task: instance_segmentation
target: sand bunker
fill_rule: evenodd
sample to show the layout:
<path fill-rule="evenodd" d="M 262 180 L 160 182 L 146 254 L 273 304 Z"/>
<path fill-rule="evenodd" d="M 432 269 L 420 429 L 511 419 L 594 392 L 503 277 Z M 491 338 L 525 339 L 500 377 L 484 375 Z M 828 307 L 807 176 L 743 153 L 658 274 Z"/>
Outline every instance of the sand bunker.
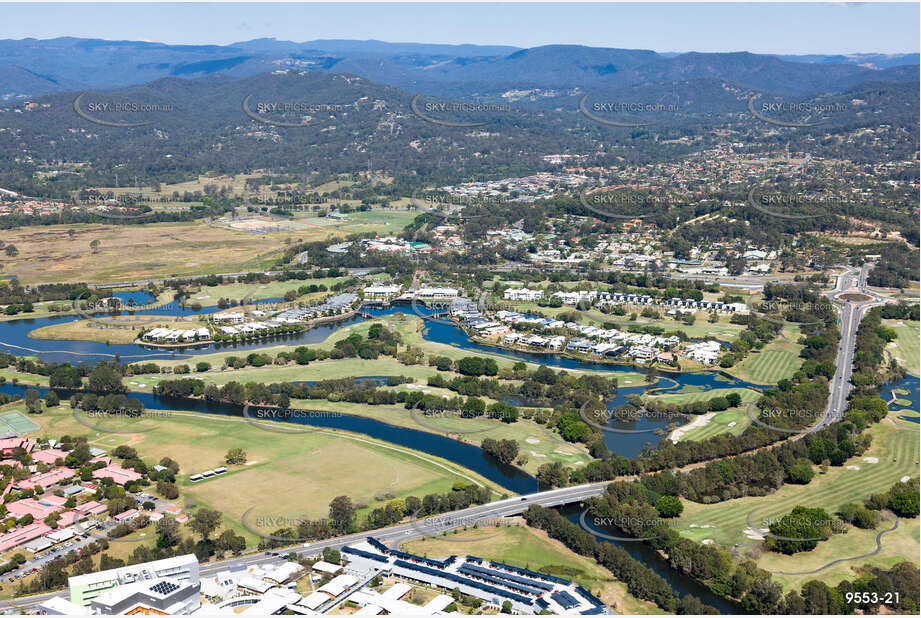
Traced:
<path fill-rule="evenodd" d="M 690 423 L 679 428 L 673 431 L 670 437 L 673 443 L 677 443 L 687 432 L 695 428 L 702 427 L 708 424 L 715 415 L 716 413 L 712 412 L 700 416 Z"/>
<path fill-rule="evenodd" d="M 864 456 L 863 461 L 870 464 L 875 464 L 879 462 L 879 459 L 876 457 L 865 457 Z"/>
<path fill-rule="evenodd" d="M 900 482 L 906 482 L 910 480 L 912 478 L 908 475 L 901 477 Z"/>
<path fill-rule="evenodd" d="M 762 529 L 758 530 L 748 527 L 743 530 L 743 534 L 750 540 L 757 540 L 759 541 L 764 540 L 765 536 L 764 536 L 770 529 Z"/>
<path fill-rule="evenodd" d="M 852 470 L 856 470 L 854 471 L 860 470 L 860 467 L 855 465 L 849 465 L 845 467 L 847 468 L 845 469 Z"/>
<path fill-rule="evenodd" d="M 544 454 L 538 453 L 532 450 L 530 452 L 531 456 L 536 457 L 546 457 L 546 454 Z"/>
<path fill-rule="evenodd" d="M 540 442 L 541 441 L 535 438 L 526 438 L 525 442 L 526 441 L 529 444 L 539 444 Z"/>
<path fill-rule="evenodd" d="M 704 539 L 700 542 L 705 545 L 710 545 L 714 543 L 713 539 L 711 539 L 707 538 L 709 539 Z"/>

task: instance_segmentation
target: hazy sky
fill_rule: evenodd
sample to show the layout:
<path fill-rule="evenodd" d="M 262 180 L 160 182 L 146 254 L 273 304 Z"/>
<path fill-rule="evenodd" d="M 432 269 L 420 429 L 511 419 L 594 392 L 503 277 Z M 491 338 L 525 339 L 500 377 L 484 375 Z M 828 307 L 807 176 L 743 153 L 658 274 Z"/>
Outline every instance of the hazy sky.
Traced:
<path fill-rule="evenodd" d="M 919 52 L 919 3 L 898 4 L 854 3 L 794 4 L 536 4 L 532 3 L 480 4 L 263 4 L 236 3 L 175 4 L 0 4 L 0 38 L 48 38 L 67 36 L 156 41 L 169 43 L 220 44 L 265 37 L 296 41 L 326 38 L 367 39 L 401 42 L 502 44 L 523 47 L 559 43 L 666 51 L 745 51 L 782 54 L 875 52 L 896 53 Z"/>

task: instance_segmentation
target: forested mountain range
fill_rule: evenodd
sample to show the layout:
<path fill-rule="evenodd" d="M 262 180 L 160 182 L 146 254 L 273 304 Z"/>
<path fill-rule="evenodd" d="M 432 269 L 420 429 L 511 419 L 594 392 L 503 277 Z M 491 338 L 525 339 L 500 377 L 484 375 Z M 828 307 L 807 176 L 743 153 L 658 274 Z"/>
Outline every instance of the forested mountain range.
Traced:
<path fill-rule="evenodd" d="M 137 41 L 114 41 L 65 37 L 53 39 L 0 40 L 0 101 L 78 89 L 109 89 L 141 84 L 172 75 L 193 78 L 219 74 L 241 77 L 287 68 L 354 74 L 416 93 L 460 96 L 475 91 L 492 96 L 511 88 L 573 88 L 620 87 L 651 81 L 709 79 L 726 80 L 739 86 L 781 93 L 814 94 L 841 91 L 867 81 L 917 81 L 919 60 L 917 54 L 891 55 L 874 54 L 790 56 L 776 56 L 745 53 L 696 53 L 662 54 L 651 51 L 564 45 L 549 45 L 522 50 L 511 46 L 443 45 L 370 41 L 321 40 L 298 43 L 265 38 L 225 45 L 175 45 Z"/>

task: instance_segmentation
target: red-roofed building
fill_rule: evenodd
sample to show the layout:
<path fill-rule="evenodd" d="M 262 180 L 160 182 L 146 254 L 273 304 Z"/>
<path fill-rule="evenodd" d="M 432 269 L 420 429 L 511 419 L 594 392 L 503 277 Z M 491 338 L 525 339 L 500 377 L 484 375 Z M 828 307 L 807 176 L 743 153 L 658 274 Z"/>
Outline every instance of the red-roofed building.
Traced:
<path fill-rule="evenodd" d="M 37 522 L 28 525 L 1 535 L 0 536 L 0 552 L 6 551 L 22 544 L 40 537 L 52 531 L 52 528 L 43 523 Z"/>
<path fill-rule="evenodd" d="M 35 442 L 29 439 L 16 437 L 17 438 L 10 438 L 0 439 L 0 453 L 7 453 L 11 452 L 17 448 L 22 448 L 27 452 L 31 452 L 35 446 Z"/>
<path fill-rule="evenodd" d="M 74 511 L 66 511 L 61 513 L 60 518 L 57 524 L 58 528 L 64 528 L 73 524 L 80 519 L 84 518 L 82 515 Z"/>
<path fill-rule="evenodd" d="M 83 515 L 100 515 L 106 512 L 108 507 L 104 504 L 97 501 L 90 501 L 75 507 L 75 511 Z"/>
<path fill-rule="evenodd" d="M 34 452 L 31 454 L 33 461 L 42 462 L 51 465 L 55 465 L 55 462 L 59 459 L 63 460 L 67 457 L 67 452 L 57 449 L 52 448 Z"/>
<path fill-rule="evenodd" d="M 73 478 L 76 474 L 74 470 L 67 468 L 59 468 L 43 473 L 34 475 L 20 481 L 16 481 L 14 485 L 18 490 L 31 489 L 37 486 L 40 486 L 45 489 L 67 479 Z"/>
<path fill-rule="evenodd" d="M 42 496 L 36 500 L 40 503 L 58 507 L 59 508 L 63 508 L 67 501 L 66 497 L 54 495 Z"/>
<path fill-rule="evenodd" d="M 126 469 L 114 464 L 100 469 L 94 470 L 92 474 L 94 478 L 98 479 L 105 478 L 110 478 L 118 485 L 124 485 L 127 483 L 139 480 L 143 476 L 131 470 Z"/>
<path fill-rule="evenodd" d="M 0 462 L 0 467 L 5 465 L 9 466 L 13 468 L 19 468 L 23 466 L 20 461 L 13 459 L 2 459 Z"/>
<path fill-rule="evenodd" d="M 128 521 L 135 518 L 139 515 L 138 509 L 130 509 L 114 516 L 114 519 L 121 522 Z"/>
<path fill-rule="evenodd" d="M 11 502 L 6 505 L 8 513 L 18 519 L 23 517 L 28 514 L 31 514 L 35 520 L 43 520 L 50 514 L 59 509 L 57 506 L 40 502 L 32 498 L 27 498 L 20 500 Z"/>

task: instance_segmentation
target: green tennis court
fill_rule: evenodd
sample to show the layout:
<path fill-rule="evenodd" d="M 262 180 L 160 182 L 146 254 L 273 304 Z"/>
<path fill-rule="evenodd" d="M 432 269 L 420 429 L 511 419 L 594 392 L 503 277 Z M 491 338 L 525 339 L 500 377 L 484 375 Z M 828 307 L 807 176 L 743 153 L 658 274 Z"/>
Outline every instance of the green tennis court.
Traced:
<path fill-rule="evenodd" d="M 23 434 L 39 430 L 40 426 L 31 420 L 23 414 L 19 412 L 10 412 L 0 416 L 0 434 L 10 433 Z"/>

